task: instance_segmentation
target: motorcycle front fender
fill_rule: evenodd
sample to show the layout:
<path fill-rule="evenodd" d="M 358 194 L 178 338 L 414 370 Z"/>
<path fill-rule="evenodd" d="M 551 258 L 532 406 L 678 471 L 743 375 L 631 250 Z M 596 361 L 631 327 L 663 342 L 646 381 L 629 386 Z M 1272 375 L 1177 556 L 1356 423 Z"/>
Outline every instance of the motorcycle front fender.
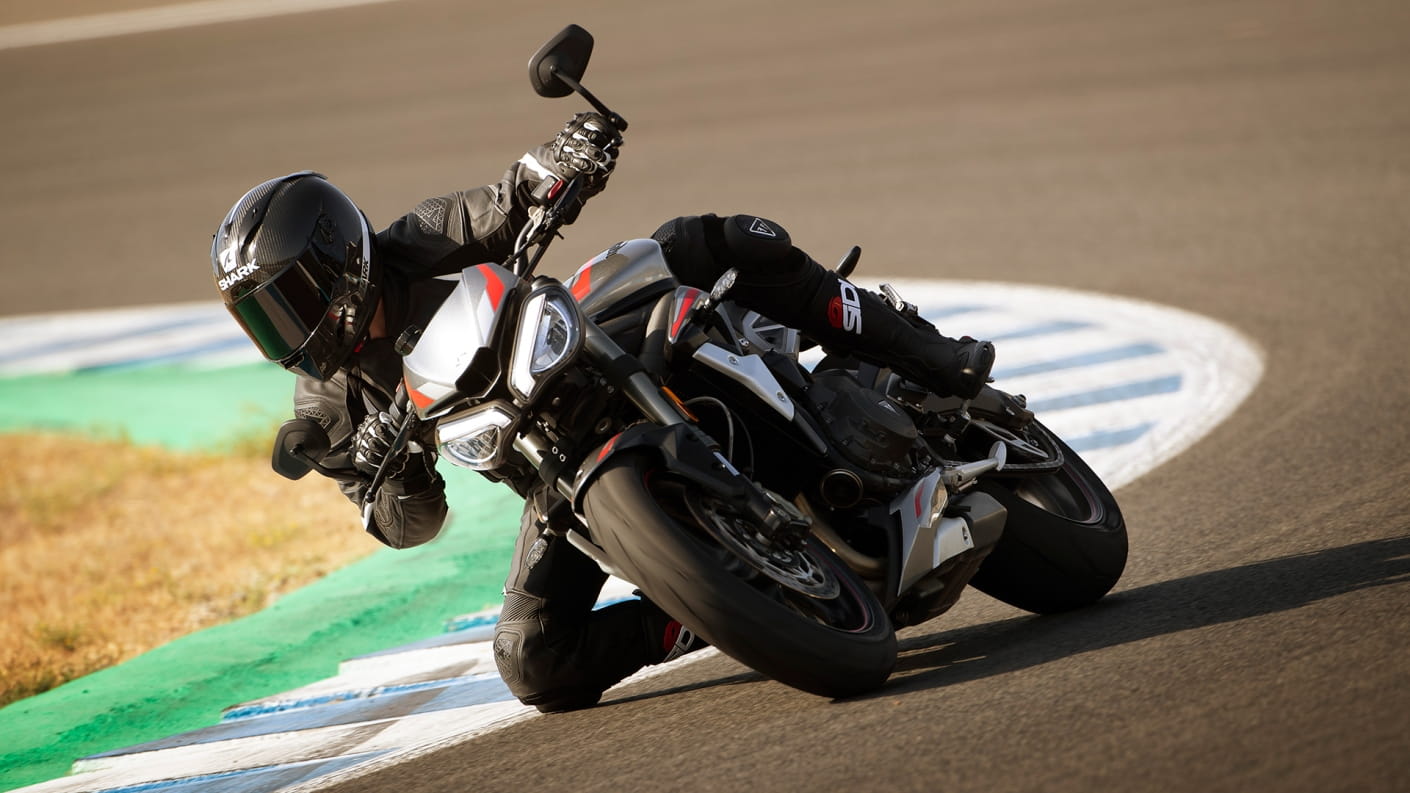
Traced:
<path fill-rule="evenodd" d="M 719 452 L 711 440 L 691 425 L 681 424 L 665 426 L 650 424 L 638 424 L 624 430 L 591 452 L 573 477 L 570 496 L 574 511 L 581 514 L 583 497 L 592 484 L 597 473 L 608 460 L 617 455 L 643 451 L 654 456 L 662 469 L 686 478 L 712 493 L 732 502 L 743 503 L 757 495 L 747 482 Z"/>

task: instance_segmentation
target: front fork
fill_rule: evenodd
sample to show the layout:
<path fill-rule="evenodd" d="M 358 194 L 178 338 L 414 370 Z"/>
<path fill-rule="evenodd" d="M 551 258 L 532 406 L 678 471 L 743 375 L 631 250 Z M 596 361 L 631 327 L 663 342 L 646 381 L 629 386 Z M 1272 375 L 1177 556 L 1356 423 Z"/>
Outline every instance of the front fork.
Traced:
<path fill-rule="evenodd" d="M 612 338 L 593 323 L 586 322 L 583 354 L 593 367 L 602 373 L 608 387 L 623 393 L 653 425 L 665 427 L 691 426 L 689 421 L 676 406 L 653 382 L 638 360 L 621 349 Z M 531 430 L 516 437 L 514 445 L 524 458 L 540 469 L 546 460 L 561 464 L 568 462 L 568 453 Z M 567 476 L 566 469 L 552 481 L 558 492 L 577 506 L 576 496 L 581 490 L 588 465 L 585 461 L 573 476 Z M 587 460 L 606 457 L 603 447 L 599 447 Z M 604 445 L 609 452 L 616 441 L 615 437 Z"/>
<path fill-rule="evenodd" d="M 575 512 L 581 515 L 582 495 L 604 462 L 612 456 L 632 447 L 650 449 L 661 458 L 662 467 L 686 478 L 705 491 L 732 505 L 766 536 L 794 546 L 805 538 L 810 520 L 789 502 L 764 489 L 739 472 L 721 452 L 716 441 L 698 428 L 673 398 L 667 396 L 635 357 L 623 351 L 614 340 L 594 324 L 587 323 L 583 353 L 591 365 L 602 373 L 608 385 L 626 396 L 649 422 L 628 428 L 591 451 L 570 476 L 567 470 L 554 481 L 558 491 L 572 502 Z M 558 450 L 537 448 L 540 442 L 525 434 L 516 440 L 516 446 L 530 460 L 544 459 L 543 453 L 553 454 Z"/>

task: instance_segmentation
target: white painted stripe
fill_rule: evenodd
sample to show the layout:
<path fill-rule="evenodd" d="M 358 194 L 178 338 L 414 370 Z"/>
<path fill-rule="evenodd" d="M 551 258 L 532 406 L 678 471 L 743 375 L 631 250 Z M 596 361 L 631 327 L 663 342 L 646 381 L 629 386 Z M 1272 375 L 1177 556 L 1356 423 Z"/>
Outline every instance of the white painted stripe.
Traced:
<path fill-rule="evenodd" d="M 215 744 L 198 744 L 161 750 L 81 760 L 74 767 L 74 775 L 63 779 L 71 784 L 39 789 L 47 791 L 91 791 L 94 778 L 101 775 L 103 789 L 196 775 L 218 773 L 327 758 L 347 754 L 404 749 L 408 746 L 423 746 L 452 739 L 465 740 L 504 720 L 518 717 L 526 709 L 516 701 L 509 700 L 438 712 L 381 719 L 374 721 L 242 738 Z"/>
<path fill-rule="evenodd" d="M 1153 356 L 1098 364 L 1083 369 L 1080 383 L 1114 383 L 1126 380 L 1153 379 L 1179 372 L 1167 356 Z M 1056 370 L 1017 377 L 1003 376 L 997 384 L 1006 391 L 1017 394 L 1024 394 L 1032 401 L 1039 401 L 1070 393 L 1075 390 L 1074 372 L 1067 370 Z M 998 367 L 999 374 L 1012 367 L 1012 354 L 1015 350 L 1011 344 L 1000 344 L 997 352 L 1006 361 Z"/>
<path fill-rule="evenodd" d="M 468 706 L 379 718 L 369 721 L 250 735 L 212 743 L 194 743 L 152 750 L 91 757 L 75 762 L 72 775 L 21 789 L 25 793 L 92 793 L 212 775 L 310 763 L 359 754 L 368 759 L 349 765 L 335 766 L 335 771 L 299 785 L 277 788 L 283 790 L 317 790 L 469 740 L 478 736 L 539 715 L 535 709 L 520 704 L 504 691 L 502 699 Z M 718 653 L 709 648 L 665 665 L 647 668 L 622 684 L 646 679 Z"/>
<path fill-rule="evenodd" d="M 1031 326 L 1075 320 L 1092 323 L 1096 328 L 997 343 L 996 387 L 1017 392 L 1037 382 L 1044 388 L 1027 392 L 1034 400 L 1166 375 L 1180 375 L 1181 381 L 1177 394 L 1142 397 L 1101 405 L 1045 412 L 1039 417 L 1065 439 L 1150 425 L 1148 429 L 1112 448 L 1084 452 L 1082 456 L 1111 488 L 1117 488 L 1183 451 L 1225 419 L 1252 390 L 1263 374 L 1263 357 L 1256 345 L 1230 327 L 1196 314 L 1143 301 L 1055 288 L 979 282 L 892 280 L 892 284 L 927 317 L 942 313 L 946 306 L 964 305 L 981 308 L 944 319 L 936 324 L 949 335 L 967 334 L 986 339 L 1017 327 L 1015 318 L 1022 318 Z M 1125 351 L 1128 355 L 1103 362 L 1048 369 L 1052 361 L 1103 361 L 1102 351 Z M 1033 373 L 1007 380 L 1005 372 L 1026 371 Z"/>
<path fill-rule="evenodd" d="M 498 613 L 498 608 L 479 613 L 483 627 L 455 631 L 435 641 L 418 643 L 404 651 L 373 654 L 347 660 L 340 664 L 338 674 L 333 677 L 286 692 L 239 705 L 230 709 L 227 714 L 244 709 L 294 707 L 299 703 L 325 698 L 349 699 L 365 695 L 377 687 L 418 679 L 440 679 L 439 674 L 448 670 L 463 669 L 445 676 L 490 673 L 496 670 L 488 637 Z M 618 601 L 632 594 L 634 585 L 615 577 L 609 577 L 599 596 L 598 607 Z M 450 624 L 468 622 L 468 617 L 451 618 Z"/>
<path fill-rule="evenodd" d="M 94 39 L 283 15 L 389 2 L 394 0 L 209 0 L 205 1 L 24 23 L 0 27 L 0 50 Z"/>
<path fill-rule="evenodd" d="M 180 361 L 202 365 L 251 363 L 264 360 L 220 303 L 200 302 L 172 305 L 6 317 L 0 319 L 0 376 L 74 372 L 86 368 L 132 365 L 177 353 Z"/>

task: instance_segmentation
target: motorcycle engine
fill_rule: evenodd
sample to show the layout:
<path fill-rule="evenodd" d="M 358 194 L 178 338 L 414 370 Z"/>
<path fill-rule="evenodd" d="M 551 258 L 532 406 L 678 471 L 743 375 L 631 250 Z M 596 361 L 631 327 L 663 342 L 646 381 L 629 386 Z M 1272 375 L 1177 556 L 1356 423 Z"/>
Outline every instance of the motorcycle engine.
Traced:
<path fill-rule="evenodd" d="M 844 457 L 867 470 L 889 475 L 905 475 L 911 472 L 907 455 L 916 446 L 918 431 L 910 417 L 882 394 L 864 387 L 849 373 L 843 370 L 830 370 L 815 373 L 808 394 L 813 414 L 820 420 L 827 435 Z"/>

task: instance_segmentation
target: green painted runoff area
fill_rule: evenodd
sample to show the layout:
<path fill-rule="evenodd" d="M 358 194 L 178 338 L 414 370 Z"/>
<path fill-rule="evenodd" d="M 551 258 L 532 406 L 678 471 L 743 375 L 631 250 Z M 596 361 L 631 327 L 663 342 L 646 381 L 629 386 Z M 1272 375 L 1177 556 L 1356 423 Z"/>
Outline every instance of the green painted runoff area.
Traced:
<path fill-rule="evenodd" d="M 442 633 L 446 619 L 497 605 L 522 503 L 510 490 L 445 465 L 452 516 L 440 539 L 404 552 L 383 549 L 279 600 L 259 613 L 185 636 L 128 661 L 0 709 L 0 791 L 64 776 L 76 759 L 216 724 L 223 709 L 331 677 L 341 661 Z M 258 365 L 216 369 L 165 367 L 0 379 L 0 431 L 47 430 L 94 434 L 182 450 L 221 450 L 271 431 L 287 415 L 293 377 L 275 367 Z M 173 553 L 179 553 L 179 538 L 173 538 Z"/>

